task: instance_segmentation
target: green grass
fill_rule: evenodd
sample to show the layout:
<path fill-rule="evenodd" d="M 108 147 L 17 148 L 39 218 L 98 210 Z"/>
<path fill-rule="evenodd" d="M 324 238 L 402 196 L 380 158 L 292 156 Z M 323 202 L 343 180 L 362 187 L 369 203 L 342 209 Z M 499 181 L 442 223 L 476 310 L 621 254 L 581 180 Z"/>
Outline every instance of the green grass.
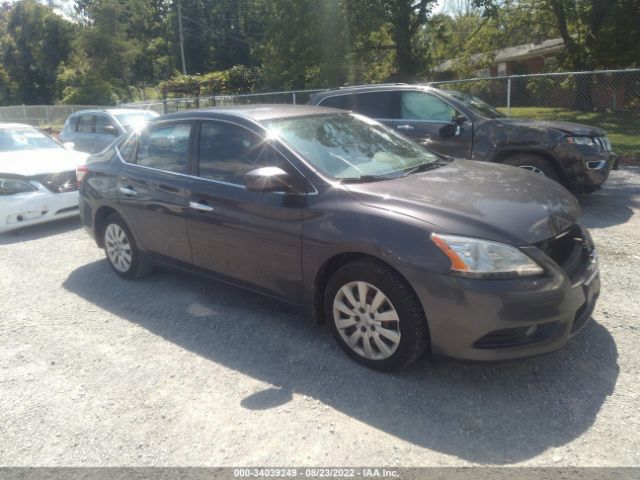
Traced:
<path fill-rule="evenodd" d="M 636 111 L 628 112 L 583 112 L 560 108 L 515 107 L 510 109 L 510 115 L 516 117 L 524 117 L 545 120 L 567 121 L 596 126 L 602 128 L 606 131 L 615 152 L 626 157 L 640 158 L 640 112 Z M 506 113 L 506 108 L 499 109 Z"/>

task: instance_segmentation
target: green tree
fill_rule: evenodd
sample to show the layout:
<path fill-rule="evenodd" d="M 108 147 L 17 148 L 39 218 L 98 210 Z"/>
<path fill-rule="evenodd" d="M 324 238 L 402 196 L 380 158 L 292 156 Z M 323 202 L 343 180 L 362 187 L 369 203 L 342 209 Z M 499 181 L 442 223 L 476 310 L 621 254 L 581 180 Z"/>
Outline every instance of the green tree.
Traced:
<path fill-rule="evenodd" d="M 58 66 L 69 57 L 71 50 L 71 42 L 76 29 L 72 23 L 55 14 L 51 9 L 32 0 L 22 0 L 12 5 L 5 13 L 4 27 L 0 39 L 0 55 L 5 74 L 0 81 L 12 91 L 12 100 L 17 103 L 32 104 L 51 104 L 55 99 L 55 82 Z"/>
<path fill-rule="evenodd" d="M 403 80 L 411 80 L 419 73 L 424 70 L 429 53 L 426 49 L 427 44 L 418 42 L 421 35 L 427 28 L 431 10 L 437 0 L 344 0 L 351 30 L 351 37 L 360 42 L 362 51 L 381 50 L 391 50 L 394 54 L 393 60 L 395 68 L 394 77 Z M 384 39 L 384 44 L 378 41 Z"/>

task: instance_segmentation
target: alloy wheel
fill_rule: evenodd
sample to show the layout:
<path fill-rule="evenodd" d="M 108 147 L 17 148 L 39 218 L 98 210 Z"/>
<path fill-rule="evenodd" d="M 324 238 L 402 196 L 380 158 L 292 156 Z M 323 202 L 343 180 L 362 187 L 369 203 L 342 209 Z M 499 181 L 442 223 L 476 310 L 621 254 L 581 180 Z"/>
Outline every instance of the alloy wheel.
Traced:
<path fill-rule="evenodd" d="M 132 247 L 125 231 L 118 225 L 114 223 L 110 223 L 105 230 L 105 247 L 107 255 L 111 263 L 116 270 L 122 273 L 126 273 L 131 268 L 132 260 Z"/>
<path fill-rule="evenodd" d="M 349 348 L 364 358 L 372 360 L 383 360 L 390 357 L 397 349 L 400 344 L 399 316 L 395 308 L 387 296 L 379 289 L 373 285 L 362 281 L 354 281 L 343 285 L 336 294 L 333 304 L 333 314 L 335 325 L 340 336 Z"/>

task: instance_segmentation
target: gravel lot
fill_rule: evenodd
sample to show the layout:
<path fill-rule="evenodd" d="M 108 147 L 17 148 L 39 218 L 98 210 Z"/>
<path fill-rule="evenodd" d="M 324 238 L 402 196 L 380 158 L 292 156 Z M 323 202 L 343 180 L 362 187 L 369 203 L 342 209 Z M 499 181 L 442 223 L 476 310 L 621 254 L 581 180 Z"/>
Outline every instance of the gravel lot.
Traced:
<path fill-rule="evenodd" d="M 476 364 L 425 358 L 403 373 L 383 374 L 362 368 L 343 355 L 325 327 L 317 327 L 295 310 L 259 296 L 183 274 L 163 271 L 137 282 L 119 280 L 76 220 L 0 235 L 0 466 L 282 465 L 435 466 L 483 464 L 557 466 L 640 466 L 640 275 L 640 166 L 613 172 L 606 189 L 581 199 L 586 225 L 590 227 L 600 252 L 603 292 L 592 323 L 562 351 L 533 359 L 494 364 Z"/>

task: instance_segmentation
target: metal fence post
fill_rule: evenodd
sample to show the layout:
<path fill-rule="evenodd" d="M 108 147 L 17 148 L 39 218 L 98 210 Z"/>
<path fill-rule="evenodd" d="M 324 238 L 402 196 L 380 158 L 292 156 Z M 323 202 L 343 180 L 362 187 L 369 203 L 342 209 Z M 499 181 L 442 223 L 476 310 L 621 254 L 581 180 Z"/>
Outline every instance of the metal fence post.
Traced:
<path fill-rule="evenodd" d="M 27 121 L 27 110 L 25 105 L 23 103 L 23 110 L 24 122 L 25 124 L 29 123 Z"/>
<path fill-rule="evenodd" d="M 292 97 L 294 106 L 296 103 L 296 92 L 292 92 Z"/>
<path fill-rule="evenodd" d="M 510 115 L 511 99 L 511 82 L 512 78 L 510 77 L 508 77 L 507 82 L 507 115 Z"/>

